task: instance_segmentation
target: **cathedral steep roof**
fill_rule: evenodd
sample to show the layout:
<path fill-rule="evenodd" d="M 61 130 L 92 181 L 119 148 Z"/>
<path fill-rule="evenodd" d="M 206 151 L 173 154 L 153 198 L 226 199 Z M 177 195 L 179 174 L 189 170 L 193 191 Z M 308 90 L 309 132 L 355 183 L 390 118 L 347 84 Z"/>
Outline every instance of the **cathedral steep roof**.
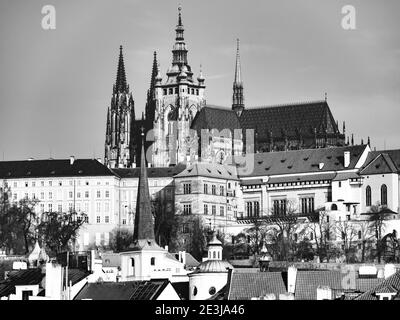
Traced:
<path fill-rule="evenodd" d="M 283 137 L 283 132 L 289 137 L 297 137 L 299 132 L 304 136 L 309 136 L 314 135 L 314 128 L 319 133 L 324 132 L 326 127 L 328 133 L 339 133 L 338 129 L 328 104 L 325 100 L 315 102 L 281 105 L 277 106 L 250 108 L 243 110 L 239 120 L 243 129 L 254 129 L 258 135 L 258 139 L 268 140 L 272 131 L 272 138 Z"/>
<path fill-rule="evenodd" d="M 210 129 L 208 130 L 216 129 L 220 131 L 227 129 L 231 131 L 235 129 L 240 129 L 241 127 L 240 123 L 235 111 L 229 109 L 213 106 L 205 106 L 197 113 L 192 123 L 191 128 L 197 131 L 198 135 L 202 134 L 201 133 L 201 129 Z"/>

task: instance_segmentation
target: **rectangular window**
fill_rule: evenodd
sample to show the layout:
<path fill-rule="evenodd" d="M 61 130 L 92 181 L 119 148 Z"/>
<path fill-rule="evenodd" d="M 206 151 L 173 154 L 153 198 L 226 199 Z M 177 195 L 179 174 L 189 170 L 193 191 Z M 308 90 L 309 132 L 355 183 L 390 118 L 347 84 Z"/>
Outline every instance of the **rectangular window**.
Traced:
<path fill-rule="evenodd" d="M 216 205 L 212 205 L 212 215 L 216 215 Z"/>
<path fill-rule="evenodd" d="M 13 200 L 17 200 L 17 193 L 14 193 L 13 196 Z"/>
<path fill-rule="evenodd" d="M 192 213 L 191 210 L 191 204 L 186 204 L 185 203 L 184 208 L 183 214 L 186 215 L 190 215 Z"/>
<path fill-rule="evenodd" d="M 44 213 L 44 205 L 42 202 L 40 205 L 40 212 L 43 213 Z"/>
<path fill-rule="evenodd" d="M 89 191 L 85 191 L 85 198 L 89 198 Z"/>
<path fill-rule="evenodd" d="M 18 184 L 17 182 L 14 182 L 13 186 L 14 184 L 14 188 L 17 188 Z"/>
<path fill-rule="evenodd" d="M 68 204 L 69 212 L 72 212 L 73 210 L 73 203 L 71 202 Z"/>
<path fill-rule="evenodd" d="M 105 216 L 105 223 L 109 223 L 109 216 Z"/>
<path fill-rule="evenodd" d="M 52 192 L 49 192 L 49 198 L 51 201 L 52 197 Z"/>
<path fill-rule="evenodd" d="M 189 234 L 190 232 L 189 224 L 187 223 L 183 223 L 181 227 L 181 233 L 185 234 Z"/>
<path fill-rule="evenodd" d="M 71 191 L 69 191 L 69 198 L 72 199 L 73 197 L 73 192 Z"/>
<path fill-rule="evenodd" d="M 304 214 L 309 214 L 314 212 L 314 199 L 315 198 L 311 197 L 300 198 L 301 208 L 301 213 Z"/>
<path fill-rule="evenodd" d="M 96 222 L 99 223 L 100 223 L 100 216 L 97 216 L 96 218 Z"/>
<path fill-rule="evenodd" d="M 36 185 L 35 181 L 32 182 L 32 187 L 35 187 Z"/>
<path fill-rule="evenodd" d="M 109 198 L 110 193 L 107 189 L 105 192 L 105 197 L 108 198 Z"/>
<path fill-rule="evenodd" d="M 220 216 L 224 216 L 225 212 L 224 208 L 222 205 L 220 208 Z"/>
<path fill-rule="evenodd" d="M 204 214 L 207 215 L 208 215 L 208 205 L 206 204 L 204 204 Z"/>
<path fill-rule="evenodd" d="M 246 205 L 246 209 L 247 217 L 252 217 L 253 215 L 253 203 L 251 202 L 247 202 Z"/>
<path fill-rule="evenodd" d="M 52 186 L 52 181 L 49 181 L 49 186 Z"/>
<path fill-rule="evenodd" d="M 25 182 L 25 187 L 28 187 L 28 182 Z"/>
<path fill-rule="evenodd" d="M 52 204 L 50 204 L 52 203 L 48 204 L 48 211 L 51 212 L 52 212 Z"/>
<path fill-rule="evenodd" d="M 101 196 L 101 192 L 98 190 L 96 194 L 97 198 L 100 198 Z"/>
<path fill-rule="evenodd" d="M 190 194 L 191 192 L 191 184 L 189 183 L 184 183 L 183 186 L 184 194 Z"/>
<path fill-rule="evenodd" d="M 287 207 L 287 200 L 285 199 L 281 199 L 283 200 L 274 200 L 273 203 L 273 210 L 275 215 L 286 215 Z"/>
<path fill-rule="evenodd" d="M 77 198 L 81 198 L 81 193 L 79 192 L 77 192 Z"/>
<path fill-rule="evenodd" d="M 107 201 L 105 204 L 105 212 L 109 212 L 109 204 Z"/>
<path fill-rule="evenodd" d="M 102 203 L 98 202 L 96 204 L 96 212 L 100 212 L 101 210 L 101 204 Z"/>
<path fill-rule="evenodd" d="M 216 185 L 212 185 L 212 195 L 216 195 Z"/>
<path fill-rule="evenodd" d="M 122 224 L 125 225 L 126 225 L 126 219 L 122 219 Z"/>
<path fill-rule="evenodd" d="M 206 184 L 204 184 L 203 188 L 204 186 L 204 194 L 208 194 L 208 185 Z"/>
<path fill-rule="evenodd" d="M 58 212 L 61 213 L 62 211 L 62 205 L 60 204 L 58 204 Z"/>
<path fill-rule="evenodd" d="M 85 212 L 87 213 L 89 210 L 89 203 L 87 202 L 85 202 L 84 207 Z"/>
<path fill-rule="evenodd" d="M 221 196 L 225 195 L 225 191 L 224 193 L 225 189 L 224 186 L 220 186 L 220 194 Z"/>

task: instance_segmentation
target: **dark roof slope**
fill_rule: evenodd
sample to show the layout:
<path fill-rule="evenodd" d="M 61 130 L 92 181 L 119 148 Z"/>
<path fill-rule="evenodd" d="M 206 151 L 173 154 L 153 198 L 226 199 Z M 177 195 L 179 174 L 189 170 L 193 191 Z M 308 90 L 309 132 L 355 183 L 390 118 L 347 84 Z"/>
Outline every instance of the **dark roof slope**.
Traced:
<path fill-rule="evenodd" d="M 231 131 L 235 129 L 241 129 L 241 126 L 239 120 L 235 111 L 228 109 L 212 106 L 206 106 L 201 109 L 196 115 L 192 122 L 191 127 L 192 129 L 197 131 L 198 136 L 202 135 L 201 134 L 201 129 L 210 129 L 208 130 L 216 129 L 220 131 L 227 129 Z"/>
<path fill-rule="evenodd" d="M 4 179 L 19 178 L 55 177 L 90 176 L 110 176 L 114 175 L 107 167 L 96 160 L 92 159 L 76 159 L 71 166 L 69 158 L 68 160 L 43 160 L 9 161 L 4 161 L 0 162 L 0 178 Z"/>
<path fill-rule="evenodd" d="M 258 153 L 254 155 L 254 169 L 247 175 L 241 175 L 242 178 L 248 177 L 303 173 L 312 173 L 332 171 L 347 170 L 354 169 L 366 147 L 366 145 L 361 145 L 359 146 L 353 146 L 326 148 L 314 149 L 308 149 L 289 151 L 276 152 Z M 350 151 L 350 164 L 346 169 L 344 166 L 344 151 Z M 321 170 L 319 167 L 320 163 L 324 164 Z"/>
<path fill-rule="evenodd" d="M 268 140 L 272 130 L 272 134 L 275 138 L 283 136 L 283 131 L 290 137 L 297 137 L 299 132 L 304 136 L 314 136 L 314 127 L 320 134 L 326 126 L 328 133 L 338 133 L 339 131 L 329 107 L 326 101 L 313 102 L 266 107 L 249 108 L 244 110 L 239 118 L 242 129 L 253 129 L 257 132 L 259 140 Z"/>
<path fill-rule="evenodd" d="M 248 300 L 254 297 L 259 297 L 264 296 L 268 294 L 275 294 L 278 298 L 280 293 L 281 294 L 287 293 L 286 289 L 281 272 L 236 272 L 234 271 L 231 276 L 231 281 L 229 291 L 229 300 Z"/>
<path fill-rule="evenodd" d="M 15 285 L 33 285 L 40 284 L 44 276 L 41 269 L 38 268 L 34 269 L 30 269 L 14 271 L 9 271 L 8 278 L 0 282 L 0 297 L 4 296 L 8 296 L 11 294 L 15 294 Z"/>
<path fill-rule="evenodd" d="M 382 153 L 378 153 L 378 155 L 377 156 L 375 151 L 372 155 L 376 155 L 372 161 L 368 161 L 371 159 L 369 157 L 367 158 L 368 164 L 366 164 L 360 173 L 364 175 L 382 174 L 389 173 L 397 173 L 399 170 L 392 158 L 389 154 L 384 152 Z"/>
<path fill-rule="evenodd" d="M 105 282 L 103 283 L 89 283 L 85 285 L 75 298 L 74 300 L 90 299 L 93 300 L 155 300 L 162 292 L 169 283 L 169 280 L 151 280 L 149 281 L 136 281 L 112 283 Z"/>
<path fill-rule="evenodd" d="M 374 288 L 357 297 L 355 300 L 378 300 L 378 297 L 376 296 L 376 292 L 385 292 L 383 291 L 393 292 L 393 290 L 400 292 L 400 273 L 399 271 L 394 274 L 388 278 L 383 281 Z"/>
<path fill-rule="evenodd" d="M 183 171 L 186 167 L 187 166 L 183 164 L 179 164 L 173 167 L 155 167 L 147 168 L 148 179 L 149 178 L 155 178 L 172 177 L 177 174 Z M 136 167 L 138 168 L 125 168 L 111 169 L 111 171 L 121 178 L 139 178 L 140 172 L 140 167 Z"/>
<path fill-rule="evenodd" d="M 345 274 L 343 274 L 339 271 L 298 271 L 297 273 L 295 291 L 295 300 L 317 300 L 317 288 L 320 286 L 327 286 L 334 290 L 342 290 L 342 280 Z"/>

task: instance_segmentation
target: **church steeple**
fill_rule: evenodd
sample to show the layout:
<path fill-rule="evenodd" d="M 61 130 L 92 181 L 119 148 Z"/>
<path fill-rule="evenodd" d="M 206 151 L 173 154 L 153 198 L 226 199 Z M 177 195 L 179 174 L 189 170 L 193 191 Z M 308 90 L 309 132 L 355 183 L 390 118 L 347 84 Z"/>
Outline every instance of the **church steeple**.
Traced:
<path fill-rule="evenodd" d="M 128 88 L 126 80 L 126 76 L 124 64 L 123 53 L 123 49 L 121 44 L 120 49 L 119 60 L 118 65 L 116 81 L 114 89 L 114 93 L 122 92 L 126 92 L 127 94 Z"/>
<path fill-rule="evenodd" d="M 181 15 L 182 8 L 180 5 L 178 8 L 178 23 L 175 30 L 176 34 L 175 41 L 172 51 L 173 56 L 172 61 L 172 65 L 168 71 L 167 74 L 169 78 L 178 78 L 178 74 L 182 78 L 184 78 L 190 82 L 193 82 L 192 75 L 193 77 L 193 71 L 192 73 L 191 68 L 188 64 L 187 56 L 188 50 L 187 50 L 184 38 L 184 27 L 182 21 L 182 13 Z M 171 83 L 171 80 L 167 81 Z"/>
<path fill-rule="evenodd" d="M 153 60 L 151 77 L 149 90 L 147 92 L 147 98 L 145 110 L 147 124 L 148 128 L 145 129 L 149 130 L 152 129 L 155 116 L 155 110 L 156 106 L 154 94 L 154 89 L 156 82 L 156 78 L 158 74 L 158 69 L 157 54 L 155 50 L 153 56 L 154 54 Z"/>
<path fill-rule="evenodd" d="M 235 66 L 235 76 L 233 84 L 233 93 L 232 110 L 236 111 L 236 113 L 240 116 L 244 108 L 244 104 L 243 83 L 241 73 L 240 53 L 239 48 L 239 39 L 237 39 L 236 65 Z"/>
<path fill-rule="evenodd" d="M 151 210 L 151 202 L 150 198 L 149 187 L 146 164 L 145 158 L 144 139 L 144 128 L 142 128 L 142 143 L 141 154 L 140 173 L 138 187 L 137 197 L 135 218 L 134 225 L 134 239 L 141 247 L 147 243 L 141 244 L 142 241 L 149 242 L 154 245 L 155 243 L 154 226 L 152 213 Z"/>

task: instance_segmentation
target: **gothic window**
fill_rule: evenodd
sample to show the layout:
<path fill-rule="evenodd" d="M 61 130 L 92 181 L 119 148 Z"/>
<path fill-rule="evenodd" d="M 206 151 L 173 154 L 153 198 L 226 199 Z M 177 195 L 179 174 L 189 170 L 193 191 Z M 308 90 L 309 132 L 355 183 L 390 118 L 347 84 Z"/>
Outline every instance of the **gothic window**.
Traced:
<path fill-rule="evenodd" d="M 191 210 L 191 204 L 185 204 L 184 207 L 183 214 L 186 215 L 190 215 L 192 213 Z"/>
<path fill-rule="evenodd" d="M 387 206 L 387 187 L 384 183 L 381 187 L 381 205 L 385 206 L 386 204 Z"/>
<path fill-rule="evenodd" d="M 372 187 L 368 186 L 366 188 L 366 206 L 371 206 L 372 201 L 371 200 L 371 188 Z"/>

